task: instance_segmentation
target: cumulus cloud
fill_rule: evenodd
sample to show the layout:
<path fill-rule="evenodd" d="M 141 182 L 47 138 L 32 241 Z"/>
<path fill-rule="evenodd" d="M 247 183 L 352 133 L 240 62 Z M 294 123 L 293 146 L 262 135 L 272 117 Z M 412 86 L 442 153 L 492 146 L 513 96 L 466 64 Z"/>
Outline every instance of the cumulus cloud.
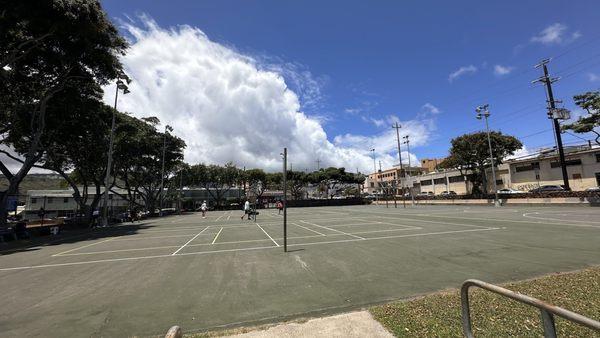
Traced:
<path fill-rule="evenodd" d="M 536 43 L 540 43 L 546 45 L 560 44 L 565 42 L 569 42 L 577 39 L 581 37 L 581 33 L 577 31 L 568 34 L 568 27 L 561 23 L 555 23 L 549 26 L 548 26 L 535 36 L 531 37 L 530 41 Z"/>
<path fill-rule="evenodd" d="M 477 72 L 477 67 L 473 65 L 469 65 L 467 66 L 463 66 L 458 69 L 450 74 L 449 73 L 448 81 L 451 83 L 462 76 L 467 74 L 471 74 Z"/>
<path fill-rule="evenodd" d="M 164 123 L 174 127 L 174 133 L 186 141 L 185 160 L 190 163 L 214 163 L 221 164 L 231 161 L 240 166 L 263 168 L 272 172 L 281 168 L 280 154 L 284 146 L 288 148 L 290 162 L 294 162 L 294 169 L 314 168 L 316 159 L 320 159 L 323 166 L 343 166 L 353 171 L 358 169 L 364 172 L 372 170 L 371 148 L 375 147 L 385 167 L 393 163 L 390 130 L 375 136 L 342 135 L 330 141 L 319 119 L 303 112 L 303 102 L 285 80 L 299 69 L 288 66 L 263 65 L 255 58 L 240 53 L 232 48 L 212 41 L 197 27 L 181 26 L 167 29 L 160 27 L 151 19 L 142 16 L 140 23 L 132 22 L 124 23 L 123 27 L 130 37 L 131 47 L 122 60 L 126 71 L 131 77 L 130 94 L 119 97 L 119 110 L 129 112 L 138 117 L 156 116 Z M 424 144 L 425 138 L 433 127 L 432 123 L 417 120 L 407 123 L 407 131 L 416 130 L 412 145 Z M 314 88 L 320 88 L 319 84 L 310 83 L 304 88 L 301 84 L 316 77 L 303 71 L 295 80 L 308 92 L 308 102 L 318 102 L 322 94 Z M 114 89 L 105 90 L 105 101 L 110 103 L 114 98 Z M 365 143 L 353 141 L 361 138 Z"/>
<path fill-rule="evenodd" d="M 514 67 L 508 66 L 503 66 L 498 64 L 494 66 L 494 74 L 498 76 L 501 76 L 510 74 L 514 69 Z"/>
<path fill-rule="evenodd" d="M 591 82 L 595 82 L 600 81 L 600 75 L 593 73 L 588 73 L 587 76 L 588 76 L 588 80 Z"/>

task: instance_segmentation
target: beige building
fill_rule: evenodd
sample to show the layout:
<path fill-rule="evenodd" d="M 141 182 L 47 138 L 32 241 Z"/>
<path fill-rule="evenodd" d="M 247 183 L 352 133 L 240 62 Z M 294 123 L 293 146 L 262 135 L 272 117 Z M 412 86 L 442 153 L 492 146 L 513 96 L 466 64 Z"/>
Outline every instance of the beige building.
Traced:
<path fill-rule="evenodd" d="M 395 166 L 390 169 L 384 170 L 374 173 L 368 175 L 365 181 L 363 192 L 369 194 L 382 194 L 387 193 L 391 194 L 395 191 L 396 194 L 401 194 L 402 187 L 408 187 L 407 182 L 408 178 L 419 176 L 423 173 L 423 168 L 403 166 L 401 170 L 399 166 Z"/>
<path fill-rule="evenodd" d="M 507 172 L 498 175 L 498 179 L 504 181 L 506 186 L 514 189 L 526 191 L 536 188 L 542 185 L 563 185 L 562 173 L 559 158 L 554 149 L 550 149 L 528 157 L 505 161 L 504 165 Z M 588 188 L 600 186 L 600 147 L 591 147 L 587 146 L 565 147 L 565 157 L 570 188 L 574 191 L 582 191 Z"/>
<path fill-rule="evenodd" d="M 432 159 L 422 159 L 421 162 L 421 166 L 424 170 L 425 173 L 429 173 L 434 172 L 436 171 L 438 166 L 441 162 L 445 160 L 445 158 L 434 158 Z"/>

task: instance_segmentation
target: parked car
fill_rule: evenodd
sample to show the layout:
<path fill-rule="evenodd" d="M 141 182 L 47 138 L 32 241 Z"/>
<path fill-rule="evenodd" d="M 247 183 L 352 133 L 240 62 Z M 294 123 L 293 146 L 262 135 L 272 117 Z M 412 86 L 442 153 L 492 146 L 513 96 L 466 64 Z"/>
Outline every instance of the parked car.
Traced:
<path fill-rule="evenodd" d="M 552 192 L 556 192 L 565 191 L 565 190 L 562 186 L 558 185 L 543 185 L 538 188 L 537 188 L 530 190 L 530 192 L 535 193 Z"/>
<path fill-rule="evenodd" d="M 457 194 L 456 192 L 452 191 L 444 191 L 439 195 L 444 196 L 456 196 Z"/>
<path fill-rule="evenodd" d="M 524 191 L 518 190 L 510 188 L 503 188 L 505 189 L 500 189 L 496 192 L 499 194 L 518 194 L 527 193 Z"/>
<path fill-rule="evenodd" d="M 588 192 L 600 192 L 600 186 L 596 186 L 598 187 L 591 187 L 586 189 L 585 191 Z"/>

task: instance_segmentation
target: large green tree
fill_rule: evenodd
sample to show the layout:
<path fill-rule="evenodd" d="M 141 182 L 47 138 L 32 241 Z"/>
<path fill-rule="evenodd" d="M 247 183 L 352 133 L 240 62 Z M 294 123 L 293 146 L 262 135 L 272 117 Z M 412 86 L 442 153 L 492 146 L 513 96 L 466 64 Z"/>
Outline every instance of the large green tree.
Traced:
<path fill-rule="evenodd" d="M 183 158 L 183 151 L 186 146 L 184 141 L 171 133 L 158 131 L 159 120 L 155 117 L 138 119 L 121 113 L 115 136 L 114 161 L 115 165 L 114 171 L 115 180 L 111 182 L 109 187 L 115 186 L 127 190 L 127 195 L 123 197 L 135 204 L 138 198 L 143 200 L 146 210 L 153 213 L 160 203 L 161 191 L 163 156 L 163 146 L 165 147 L 164 156 L 164 188 L 168 191 L 170 186 L 179 184 L 176 173 L 181 169 Z"/>
<path fill-rule="evenodd" d="M 236 167 L 233 163 L 228 163 L 223 166 L 215 165 L 197 164 L 191 166 L 190 171 L 191 179 L 194 185 L 200 186 L 206 189 L 208 193 L 215 201 L 218 208 L 225 199 L 225 194 L 240 181 L 241 170 Z"/>
<path fill-rule="evenodd" d="M 487 193 L 487 181 L 485 173 L 485 168 L 491 166 L 489 149 L 487 136 L 486 132 L 478 132 L 476 133 L 467 134 L 454 138 L 451 142 L 450 154 L 446 160 L 440 164 L 441 167 L 448 168 L 458 168 L 464 176 L 466 170 L 472 171 L 473 193 L 483 191 Z M 505 135 L 500 132 L 492 131 L 490 137 L 492 148 L 492 153 L 495 165 L 500 165 L 507 156 L 514 154 L 514 152 L 522 147 L 522 143 L 514 137 L 509 135 Z"/>
<path fill-rule="evenodd" d="M 600 146 L 600 131 L 598 130 L 600 127 L 600 91 L 594 91 L 574 96 L 574 102 L 580 107 L 587 111 L 588 114 L 579 118 L 576 122 L 562 126 L 562 130 L 572 130 L 576 133 L 588 133 L 590 132 L 595 134 L 595 142 Z"/>
<path fill-rule="evenodd" d="M 122 68 L 118 58 L 125 51 L 127 44 L 107 17 L 98 1 L 68 0 L 1 0 L 0 5 L 0 146 L 12 148 L 19 142 L 18 156 L 23 159 L 21 167 L 14 174 L 0 161 L 0 171 L 9 181 L 8 189 L 2 192 L 0 198 L 0 228 L 6 223 L 6 199 L 16 192 L 20 183 L 30 170 L 45 155 L 43 137 L 50 132 L 51 122 L 60 118 L 48 114 L 49 107 L 54 104 L 56 95 L 68 88 L 79 88 L 102 85 L 115 78 Z"/>

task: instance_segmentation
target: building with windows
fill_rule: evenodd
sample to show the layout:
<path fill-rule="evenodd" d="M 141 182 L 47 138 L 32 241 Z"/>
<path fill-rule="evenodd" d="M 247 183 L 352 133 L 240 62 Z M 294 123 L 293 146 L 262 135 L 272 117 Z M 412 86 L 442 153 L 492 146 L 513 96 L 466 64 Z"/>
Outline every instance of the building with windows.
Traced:
<path fill-rule="evenodd" d="M 563 185 L 563 180 L 561 167 L 558 155 L 555 149 L 547 149 L 538 153 L 516 159 L 505 161 L 506 168 L 507 172 L 499 174 L 498 178 L 506 182 L 506 186 L 514 189 L 526 191 L 545 185 Z M 588 188 L 600 186 L 600 147 L 592 147 L 587 145 L 581 146 L 565 147 L 565 160 L 570 188 L 574 191 L 582 191 Z"/>
<path fill-rule="evenodd" d="M 422 175 L 424 171 L 422 167 L 413 167 L 403 166 L 401 169 L 399 165 L 386 170 L 384 170 L 369 174 L 366 178 L 363 190 L 364 193 L 377 195 L 380 194 L 402 194 L 402 190 L 409 187 L 408 182 L 409 178 Z"/>

